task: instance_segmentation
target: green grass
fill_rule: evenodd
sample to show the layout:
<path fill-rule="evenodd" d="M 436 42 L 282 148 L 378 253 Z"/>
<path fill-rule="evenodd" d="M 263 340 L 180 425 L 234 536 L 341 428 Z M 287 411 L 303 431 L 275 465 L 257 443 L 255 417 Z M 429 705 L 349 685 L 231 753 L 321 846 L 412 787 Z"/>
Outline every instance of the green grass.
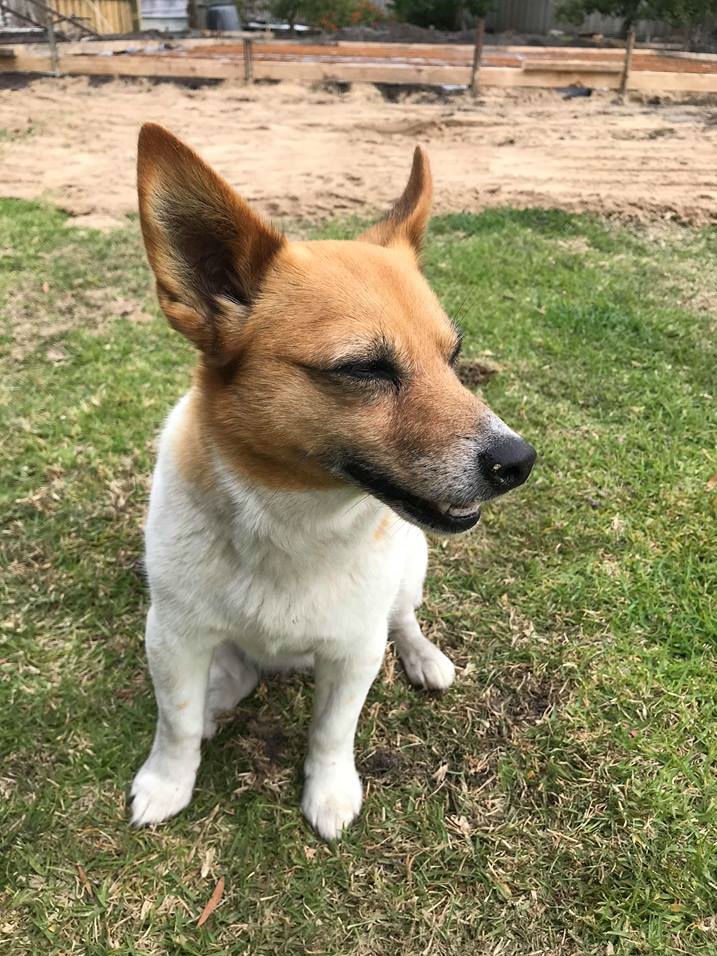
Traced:
<path fill-rule="evenodd" d="M 390 659 L 363 712 L 357 751 L 368 793 L 362 818 L 332 849 L 318 842 L 300 816 L 301 763 L 311 699 L 310 681 L 296 676 L 258 689 L 206 750 L 194 802 L 179 818 L 153 831 L 133 831 L 126 821 L 126 788 L 150 745 L 155 711 L 141 643 L 147 599 L 138 562 L 155 432 L 188 381 L 192 352 L 156 315 L 135 224 L 108 235 L 68 228 L 60 212 L 27 203 L 0 201 L 0 333 L 2 337 L 0 503 L 2 514 L 0 792 L 0 951 L 4 954 L 394 954 L 717 954 L 717 624 L 715 536 L 716 411 L 717 229 L 631 229 L 558 212 L 504 210 L 435 220 L 425 266 L 441 298 L 466 331 L 466 356 L 499 366 L 484 392 L 495 409 L 539 447 L 540 463 L 526 488 L 489 508 L 472 536 L 434 543 L 424 623 L 460 668 L 456 686 L 442 698 L 414 692 Z M 224 900 L 203 928 L 195 924 L 219 877 L 225 878 Z"/>

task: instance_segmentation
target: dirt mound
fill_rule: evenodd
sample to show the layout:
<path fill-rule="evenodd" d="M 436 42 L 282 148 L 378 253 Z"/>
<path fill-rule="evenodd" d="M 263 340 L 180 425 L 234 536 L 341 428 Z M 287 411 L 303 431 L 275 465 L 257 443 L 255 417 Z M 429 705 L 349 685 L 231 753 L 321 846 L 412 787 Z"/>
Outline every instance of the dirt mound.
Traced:
<path fill-rule="evenodd" d="M 475 40 L 475 28 L 458 31 L 444 31 L 431 28 L 426 28 L 400 21 L 387 20 L 374 26 L 349 26 L 330 33 L 322 34 L 312 38 L 312 42 L 333 42 L 338 41 L 449 44 L 473 44 Z M 616 38 L 604 37 L 597 39 L 591 35 L 582 36 L 568 33 L 557 35 L 526 34 L 509 31 L 496 33 L 489 30 L 486 35 L 491 46 L 528 46 L 560 48 L 564 46 L 590 48 L 624 48 L 624 41 Z"/>
<path fill-rule="evenodd" d="M 389 20 L 374 27 L 364 26 L 354 26 L 342 28 L 331 34 L 322 35 L 327 42 L 342 41 L 374 42 L 419 43 L 429 43 L 442 44 L 446 43 L 469 44 L 473 43 L 475 39 L 475 30 L 471 29 L 462 31 L 450 32 L 421 27 L 407 22 Z"/>

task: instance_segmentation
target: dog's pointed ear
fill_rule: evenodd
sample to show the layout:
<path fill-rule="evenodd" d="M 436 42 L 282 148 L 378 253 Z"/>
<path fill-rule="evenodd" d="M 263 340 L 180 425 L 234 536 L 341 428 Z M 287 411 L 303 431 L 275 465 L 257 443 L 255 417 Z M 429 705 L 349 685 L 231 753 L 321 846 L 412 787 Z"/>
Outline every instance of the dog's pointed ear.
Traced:
<path fill-rule="evenodd" d="M 186 145 L 157 124 L 145 124 L 140 131 L 138 150 L 138 186 L 141 226 L 148 258 L 156 279 L 159 302 L 171 325 L 187 337 L 213 365 L 221 365 L 232 359 L 232 347 L 242 323 L 272 261 L 285 242 L 284 237 L 253 212 L 234 190 Z"/>
<path fill-rule="evenodd" d="M 418 145 L 414 153 L 411 171 L 408 182 L 402 195 L 385 217 L 361 235 L 358 239 L 384 246 L 390 246 L 401 242 L 409 244 L 418 256 L 421 252 L 431 210 L 432 198 L 432 180 L 429 161 L 426 152 Z"/>

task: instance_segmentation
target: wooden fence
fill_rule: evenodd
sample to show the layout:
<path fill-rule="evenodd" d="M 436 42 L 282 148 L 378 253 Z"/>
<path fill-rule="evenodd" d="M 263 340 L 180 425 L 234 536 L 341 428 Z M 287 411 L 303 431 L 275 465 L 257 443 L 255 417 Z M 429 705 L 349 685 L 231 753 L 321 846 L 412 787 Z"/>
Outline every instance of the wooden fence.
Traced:
<path fill-rule="evenodd" d="M 60 15 L 73 17 L 92 30 L 101 34 L 114 34 L 131 32 L 135 27 L 136 19 L 133 14 L 133 0 L 46 0 Z M 43 24 L 45 15 L 42 8 L 29 0 L 4 0 L 9 11 L 14 11 L 20 16 L 16 19 L 17 25 L 25 25 L 24 16 Z M 12 12 L 6 11 L 6 17 L 9 23 L 13 23 Z M 68 25 L 59 23 L 58 28 L 64 33 Z"/>
<path fill-rule="evenodd" d="M 78 19 L 96 32 L 103 34 L 127 33 L 133 31 L 133 10 L 131 0 L 54 0 L 50 0 L 51 4 L 60 14 Z"/>

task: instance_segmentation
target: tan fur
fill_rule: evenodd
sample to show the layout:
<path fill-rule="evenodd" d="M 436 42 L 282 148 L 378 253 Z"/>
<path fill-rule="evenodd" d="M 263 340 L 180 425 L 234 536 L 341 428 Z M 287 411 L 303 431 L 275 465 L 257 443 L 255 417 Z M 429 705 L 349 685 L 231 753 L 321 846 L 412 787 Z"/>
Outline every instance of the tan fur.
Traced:
<path fill-rule="evenodd" d="M 190 394 L 186 412 L 172 437 L 172 452 L 177 469 L 184 479 L 202 491 L 211 493 L 216 487 L 215 475 L 210 450 L 202 430 L 202 420 L 200 412 L 203 397 L 199 389 L 195 388 Z"/>
<path fill-rule="evenodd" d="M 416 147 L 410 177 L 403 194 L 385 218 L 373 226 L 359 237 L 363 241 L 370 242 L 385 246 L 406 242 L 417 254 L 421 252 L 431 210 L 432 198 L 432 179 L 428 159 L 425 153 L 420 147 Z"/>
<path fill-rule="evenodd" d="M 373 534 L 374 541 L 379 542 L 385 538 L 386 534 L 392 523 L 392 516 L 390 512 L 386 511 L 380 521 Z"/>
<path fill-rule="evenodd" d="M 227 184 L 183 144 L 157 126 L 144 127 L 140 144 L 139 179 L 141 221 L 149 258 L 157 278 L 160 302 L 172 325 L 189 338 L 202 352 L 195 384 L 197 426 L 183 439 L 182 470 L 200 484 L 207 479 L 200 452 L 195 451 L 200 431 L 210 437 L 230 467 L 256 483 L 283 490 L 323 489 L 340 483 L 325 467 L 325 456 L 332 447 L 346 447 L 366 456 L 378 467 L 385 463 L 397 481 L 410 483 L 413 460 L 422 456 L 439 456 L 461 434 L 474 433 L 486 408 L 459 382 L 448 362 L 456 343 L 456 332 L 420 271 L 417 259 L 431 206 L 431 178 L 426 155 L 417 148 L 407 189 L 387 217 L 354 242 L 324 241 L 289 243 L 255 215 Z M 381 337 L 389 343 L 410 376 L 400 394 L 359 395 L 318 385 L 306 369 L 324 367 Z M 233 300 L 212 286 L 214 261 L 192 263 L 203 247 L 191 234 L 178 241 L 170 226 L 184 218 L 194 221 L 226 272 L 236 266 L 231 293 L 251 297 L 250 307 Z M 211 270 L 204 299 L 195 273 L 205 267 Z"/>
<path fill-rule="evenodd" d="M 146 251 L 157 280 L 158 300 L 173 327 L 187 337 L 205 355 L 205 361 L 220 362 L 232 351 L 234 335 L 243 311 L 220 297 L 206 295 L 206 289 L 196 288 L 188 279 L 202 271 L 184 262 L 177 249 L 177 227 L 182 222 L 189 231 L 183 238 L 191 257 L 198 258 L 212 252 L 207 246 L 212 239 L 220 240 L 236 271 L 237 284 L 244 287 L 247 294 L 259 286 L 269 260 L 284 244 L 284 238 L 255 214 L 228 184 L 183 143 L 156 124 L 145 124 L 140 133 L 138 153 L 138 189 L 141 224 Z"/>
<path fill-rule="evenodd" d="M 200 373 L 206 425 L 229 460 L 248 477 L 277 489 L 326 488 L 335 482 L 318 462 L 326 446 L 338 441 L 353 448 L 367 446 L 373 461 L 400 464 L 407 448 L 428 455 L 437 454 L 454 439 L 456 431 L 473 432 L 483 410 L 477 398 L 462 386 L 447 362 L 457 338 L 438 301 L 418 271 L 412 254 L 404 247 L 386 249 L 345 242 L 318 242 L 289 245 L 281 252 L 266 279 L 263 293 L 237 342 L 241 359 L 229 382 L 220 371 L 205 365 Z M 304 366 L 324 366 L 383 333 L 411 371 L 412 380 L 395 402 L 389 397 L 360 402 L 317 388 L 304 372 Z M 359 280 L 368 261 L 374 281 L 369 287 Z"/>

